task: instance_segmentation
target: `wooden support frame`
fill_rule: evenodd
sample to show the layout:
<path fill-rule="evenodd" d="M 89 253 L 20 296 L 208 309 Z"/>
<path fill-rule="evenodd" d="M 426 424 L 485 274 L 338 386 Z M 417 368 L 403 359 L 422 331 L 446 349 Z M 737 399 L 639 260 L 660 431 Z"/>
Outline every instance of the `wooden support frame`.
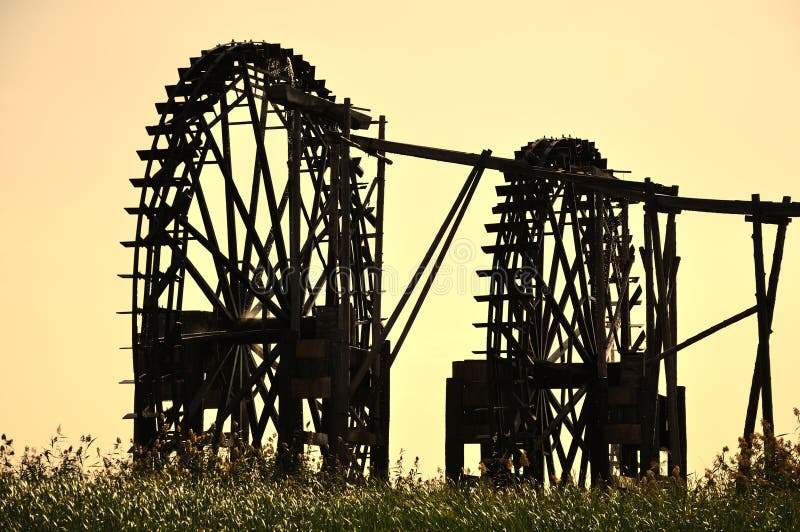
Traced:
<path fill-rule="evenodd" d="M 389 459 L 390 369 L 420 309 L 484 169 L 500 170 L 508 182 L 495 190 L 505 199 L 493 209 L 501 220 L 486 227 L 498 240 L 484 249 L 493 255 L 490 293 L 477 297 L 488 305 L 487 341 L 484 382 L 479 394 L 461 377 L 460 418 L 465 415 L 464 403 L 480 395 L 487 418 L 479 426 L 483 458 L 513 461 L 515 471 L 543 483 L 554 476 L 569 479 L 577 467 L 579 483 L 607 481 L 613 473 L 609 452 L 618 456 L 620 472 L 647 471 L 664 446 L 669 452 L 669 469 L 686 474 L 686 389 L 678 385 L 678 353 L 690 345 L 753 314 L 757 315 L 758 344 L 744 428 L 746 440 L 754 434 L 759 403 L 767 430 L 774 430 L 770 337 L 787 225 L 800 211 L 800 203 L 762 201 L 758 195 L 743 201 L 680 197 L 677 187 L 616 179 L 589 141 L 544 138 L 523 148 L 514 159 L 387 141 L 385 116 L 378 119 L 378 139 L 350 134 L 376 123 L 347 99 L 337 104 L 301 56 L 267 43 L 232 43 L 207 51 L 180 72 L 180 82 L 167 87 L 168 101 L 156 105 L 160 123 L 146 128 L 154 143 L 138 155 L 147 165 L 144 178 L 131 180 L 141 194 L 139 205 L 126 210 L 137 218 L 136 239 L 122 244 L 134 250 L 132 301 L 135 442 L 146 445 L 165 432 L 173 443 L 182 437 L 175 425 L 198 432 L 213 418 L 217 437 L 235 431 L 258 446 L 272 425 L 290 456 L 303 451 L 303 437 L 330 448 L 352 475 L 371 465 L 376 475 L 387 476 Z M 385 178 L 390 153 L 471 166 L 472 171 L 425 259 L 432 269 L 395 344 L 386 339 L 421 276 L 421 271 L 384 328 L 381 323 Z M 756 305 L 678 343 L 677 213 L 687 211 L 744 215 L 752 227 Z M 644 246 L 640 248 L 645 286 L 630 290 L 635 252 L 628 224 L 628 205 L 644 204 Z M 234 172 L 233 128 L 253 129 L 252 179 Z M 267 147 L 269 136 L 283 131 L 288 138 L 288 171 L 281 195 L 281 172 L 272 173 Z M 364 151 L 377 159 L 377 175 L 367 184 L 352 150 Z M 462 468 L 465 427 L 453 428 L 455 408 L 448 400 L 448 450 L 460 440 Z M 631 312 L 644 294 L 645 330 L 633 341 Z M 768 278 L 764 246 L 764 226 L 778 227 Z M 201 297 L 205 310 L 184 309 L 184 290 L 191 285 Z M 215 211 L 208 173 L 216 172 L 224 198 Z M 325 342 L 324 355 L 307 357 L 301 346 L 308 340 Z M 258 287 L 253 271 L 264 270 L 282 289 Z M 311 283 L 300 274 L 314 262 L 325 272 Z M 458 451 L 449 450 L 448 477 L 457 477 Z M 314 432 L 302 430 L 306 409 Z M 194 318 L 217 328 L 192 328 Z M 665 390 L 659 395 L 662 362 Z"/>
<path fill-rule="evenodd" d="M 755 430 L 756 419 L 760 394 L 764 425 L 764 429 L 771 432 L 775 430 L 772 396 L 770 349 L 769 342 L 773 316 L 787 227 L 789 219 L 777 219 L 777 229 L 768 284 L 766 278 L 763 244 L 763 225 L 766 223 L 762 215 L 757 214 L 749 217 L 753 228 L 753 242 L 756 306 L 758 321 L 758 347 L 745 420 L 744 437 L 749 442 Z M 758 194 L 754 194 L 752 198 L 754 205 L 759 206 L 761 202 Z M 790 198 L 785 196 L 784 203 L 790 203 Z"/>

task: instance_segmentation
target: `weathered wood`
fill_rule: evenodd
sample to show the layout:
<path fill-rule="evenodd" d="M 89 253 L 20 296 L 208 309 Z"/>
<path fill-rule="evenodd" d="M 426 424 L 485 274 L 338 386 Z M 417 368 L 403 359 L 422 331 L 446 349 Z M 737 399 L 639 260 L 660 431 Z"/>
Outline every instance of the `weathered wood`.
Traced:
<path fill-rule="evenodd" d="M 608 443 L 615 444 L 640 445 L 642 440 L 642 434 L 641 425 L 637 424 L 628 424 L 621 423 L 617 424 L 607 424 L 605 427 L 605 432 Z"/>
<path fill-rule="evenodd" d="M 329 100 L 323 99 L 285 84 L 266 86 L 264 91 L 267 98 L 274 102 L 301 109 L 306 112 L 320 114 L 341 123 L 348 115 L 354 129 L 368 129 L 372 119 L 367 115 L 355 110 L 346 102 L 342 104 L 337 104 Z"/>
<path fill-rule="evenodd" d="M 679 197 L 675 188 L 654 183 L 652 207 L 661 212 L 689 211 L 743 215 L 761 214 L 775 218 L 800 217 L 800 203 L 760 202 L 758 206 L 748 201 Z M 487 161 L 486 168 L 539 179 L 550 179 L 577 184 L 593 190 L 610 194 L 617 199 L 624 199 L 634 202 L 645 202 L 646 183 L 620 180 L 615 179 L 608 173 L 591 174 L 574 173 L 531 166 L 518 160 L 496 157 L 492 157 Z M 362 149 L 368 153 L 380 151 L 390 153 L 470 166 L 474 166 L 478 159 L 478 154 L 457 151 L 389 141 L 354 135 L 350 138 Z"/>
<path fill-rule="evenodd" d="M 352 199 L 349 149 L 346 143 L 339 145 L 338 174 L 338 190 L 341 215 L 340 222 L 340 235 L 337 249 L 339 270 L 346 274 L 338 278 L 338 335 L 331 357 L 331 380 L 330 417 L 328 431 L 331 447 L 338 459 L 344 459 L 344 450 L 341 445 L 344 440 L 348 426 L 349 405 L 352 390 L 350 379 L 350 332 L 352 320 L 350 284 L 348 279 L 351 263 L 351 221 Z M 350 132 L 349 113 L 345 112 L 344 119 L 341 124 L 343 137 L 348 139 Z M 347 109 L 350 104 L 349 99 L 345 99 L 344 104 Z"/>
<path fill-rule="evenodd" d="M 472 360 L 454 361 L 452 364 L 452 373 L 454 377 L 466 381 L 486 381 L 488 377 L 487 361 L 485 360 Z"/>
<path fill-rule="evenodd" d="M 608 402 L 609 406 L 631 406 L 638 405 L 641 392 L 640 387 L 636 386 L 609 386 L 608 391 Z"/>
<path fill-rule="evenodd" d="M 379 373 L 381 386 L 379 391 L 378 400 L 373 418 L 376 426 L 376 431 L 381 440 L 379 444 L 373 447 L 370 459 L 374 474 L 379 478 L 388 478 L 389 470 L 390 432 L 391 380 L 389 359 L 392 348 L 387 340 L 381 347 L 380 356 L 381 369 Z"/>
<path fill-rule="evenodd" d="M 686 388 L 683 386 L 679 386 L 677 392 L 678 392 L 679 420 L 681 453 L 680 472 L 680 476 L 685 480 L 688 474 L 687 443 L 687 437 L 686 428 L 687 424 L 686 413 Z"/>
<path fill-rule="evenodd" d="M 463 412 L 463 407 L 461 403 L 463 386 L 463 382 L 460 378 L 454 377 L 446 380 L 445 432 L 445 471 L 447 479 L 454 481 L 459 481 L 464 465 L 464 443 L 462 434 Z"/>
<path fill-rule="evenodd" d="M 487 382 L 471 381 L 463 381 L 462 402 L 463 408 L 476 408 L 480 407 L 484 408 L 488 407 L 489 401 L 489 387 Z"/>
<path fill-rule="evenodd" d="M 644 475 L 650 468 L 653 461 L 657 461 L 658 448 L 655 441 L 656 432 L 655 419 L 659 365 L 646 366 L 644 368 L 644 377 L 641 390 L 640 413 L 642 432 L 642 440 L 640 450 L 640 474 Z M 646 342 L 645 358 L 650 358 L 655 353 L 657 348 L 655 334 L 655 292 L 653 284 L 653 259 L 651 223 L 651 217 L 644 214 L 644 230 L 645 246 L 639 249 L 645 270 Z M 650 203 L 646 203 L 645 209 L 651 208 Z"/>
<path fill-rule="evenodd" d="M 380 437 L 374 433 L 361 429 L 356 429 L 350 428 L 346 430 L 344 438 L 345 441 L 362 445 L 377 445 L 380 441 Z"/>
<path fill-rule="evenodd" d="M 325 339 L 317 338 L 315 339 L 301 339 L 297 341 L 296 358 L 298 360 L 304 360 L 323 359 L 327 358 L 330 345 L 329 340 Z"/>
<path fill-rule="evenodd" d="M 608 288 L 608 268 L 605 250 L 605 204 L 603 196 L 596 192 L 590 196 L 593 203 L 592 217 L 590 218 L 591 240 L 590 256 L 591 288 L 593 299 L 592 310 L 593 348 L 596 359 L 596 379 L 592 385 L 588 401 L 594 409 L 594 415 L 587 434 L 589 442 L 592 483 L 609 480 L 610 476 L 609 453 L 607 435 L 605 428 L 608 420 L 608 390 L 607 357 L 605 323 L 606 296 Z"/>
<path fill-rule="evenodd" d="M 758 214 L 775 219 L 800 217 L 800 202 L 761 202 L 755 203 L 751 201 L 735 200 L 725 200 L 659 195 L 654 197 L 654 207 L 660 211 L 677 211 L 675 210 L 740 215 L 754 215 Z"/>
<path fill-rule="evenodd" d="M 771 332 L 771 306 L 767 298 L 761 221 L 755 216 L 753 222 L 753 234 L 756 288 L 756 295 L 758 310 L 759 339 L 758 344 L 758 358 L 760 362 L 760 369 L 762 410 L 764 421 L 768 426 L 770 431 L 774 430 L 769 343 L 769 339 Z M 753 200 L 756 204 L 759 200 L 758 195 L 753 195 Z"/>
<path fill-rule="evenodd" d="M 608 173 L 598 169 L 596 174 L 575 173 L 532 166 L 518 160 L 491 156 L 486 163 L 486 168 L 518 175 L 542 179 L 550 179 L 577 184 L 591 189 L 610 193 L 617 197 L 622 197 L 641 202 L 644 183 L 618 180 Z M 389 141 L 354 135 L 350 139 L 367 153 L 380 151 L 462 165 L 475 166 L 480 156 L 476 154 Z M 671 187 L 657 185 L 657 192 L 667 194 L 671 192 Z"/>
<path fill-rule="evenodd" d="M 630 234 L 628 214 L 628 205 L 626 201 L 621 206 L 621 215 L 622 243 L 621 247 L 624 253 L 621 258 L 625 266 L 626 274 L 622 279 L 618 279 L 618 287 L 622 286 L 623 291 L 619 298 L 618 304 L 620 308 L 621 354 L 624 355 L 628 353 L 631 346 L 631 323 L 630 318 L 631 296 L 629 286 L 629 281 L 630 271 L 635 260 L 635 249 L 630 244 L 631 237 Z M 641 287 L 637 287 L 640 292 Z"/>
<path fill-rule="evenodd" d="M 373 417 L 377 432 L 384 442 L 372 448 L 370 459 L 374 474 L 379 478 L 389 478 L 389 434 L 390 404 L 390 383 L 389 372 L 390 343 L 382 341 L 383 335 L 381 316 L 382 308 L 383 247 L 385 196 L 385 177 L 386 163 L 385 158 L 378 158 L 376 182 L 377 191 L 376 206 L 374 271 L 372 277 L 371 349 L 380 353 L 374 358 L 371 369 L 373 385 L 380 387 L 378 400 L 373 408 Z M 386 122 L 385 115 L 379 115 L 378 132 L 380 140 L 385 138 Z"/>
<path fill-rule="evenodd" d="M 321 377 L 312 379 L 303 379 L 295 378 L 291 379 L 291 397 L 295 399 L 312 398 L 329 398 L 331 395 L 331 377 Z"/>
<path fill-rule="evenodd" d="M 675 212 L 668 213 L 664 250 L 662 253 L 660 237 L 660 231 L 657 212 L 652 211 L 648 213 L 652 218 L 653 222 L 651 226 L 653 233 L 658 291 L 658 312 L 660 323 L 661 335 L 664 347 L 669 348 L 674 346 L 675 338 L 676 324 L 672 323 L 673 317 L 669 310 L 676 307 L 672 299 L 675 293 L 672 288 L 678 262 L 675 256 Z M 673 355 L 665 358 L 664 362 L 667 397 L 667 418 L 670 429 L 669 434 L 669 470 L 682 462 L 680 444 L 680 435 L 677 390 L 677 357 Z"/>
<path fill-rule="evenodd" d="M 659 354 L 648 358 L 646 362 L 649 364 L 656 363 L 677 352 L 688 347 L 713 334 L 750 316 L 757 313 L 758 307 L 753 306 L 722 321 L 665 350 Z"/>
<path fill-rule="evenodd" d="M 759 392 L 761 396 L 763 418 L 770 430 L 774 430 L 774 418 L 772 400 L 769 341 L 778 282 L 783 253 L 787 221 L 778 225 L 768 287 L 766 286 L 762 236 L 762 223 L 757 215 L 751 219 L 753 226 L 753 236 L 758 324 L 759 339 L 745 422 L 744 437 L 749 441 L 755 429 Z M 759 203 L 759 195 L 753 195 L 753 203 Z M 783 202 L 788 202 L 789 198 L 785 197 Z"/>

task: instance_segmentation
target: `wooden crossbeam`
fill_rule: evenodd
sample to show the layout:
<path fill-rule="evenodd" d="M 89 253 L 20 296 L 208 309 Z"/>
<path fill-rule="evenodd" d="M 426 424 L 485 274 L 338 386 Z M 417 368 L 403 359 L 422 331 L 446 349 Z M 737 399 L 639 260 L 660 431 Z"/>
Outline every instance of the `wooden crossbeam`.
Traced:
<path fill-rule="evenodd" d="M 654 195 L 651 200 L 653 208 L 661 212 L 689 211 L 741 215 L 747 216 L 760 215 L 763 221 L 771 219 L 777 224 L 781 218 L 800 217 L 800 202 L 761 202 L 683 197 L 677 196 L 677 187 L 652 183 Z M 549 179 L 581 185 L 593 190 L 610 194 L 615 199 L 625 199 L 631 202 L 642 202 L 646 200 L 646 182 L 620 180 L 607 172 L 600 170 L 593 174 L 566 171 L 532 166 L 524 162 L 513 159 L 492 156 L 487 160 L 486 168 L 534 178 Z M 479 154 L 436 148 L 353 135 L 349 138 L 360 149 L 370 154 L 380 152 L 389 153 L 470 166 L 474 166 L 478 162 Z"/>

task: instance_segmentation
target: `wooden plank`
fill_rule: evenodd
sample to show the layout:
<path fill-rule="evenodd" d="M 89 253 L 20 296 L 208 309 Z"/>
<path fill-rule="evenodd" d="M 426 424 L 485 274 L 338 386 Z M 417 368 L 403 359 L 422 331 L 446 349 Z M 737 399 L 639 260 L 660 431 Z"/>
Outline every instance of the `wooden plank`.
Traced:
<path fill-rule="evenodd" d="M 328 355 L 329 341 L 326 339 L 301 339 L 297 341 L 296 360 L 319 359 L 325 359 Z"/>
<path fill-rule="evenodd" d="M 639 386 L 609 386 L 608 393 L 608 402 L 609 406 L 638 406 L 641 390 Z"/>
<path fill-rule="evenodd" d="M 487 407 L 489 403 L 489 385 L 484 381 L 465 381 L 462 393 L 462 404 L 464 408 L 470 408 Z"/>
<path fill-rule="evenodd" d="M 452 364 L 452 373 L 453 377 L 466 381 L 486 381 L 488 376 L 488 367 L 485 359 L 483 360 L 472 360 L 454 361 Z"/>
<path fill-rule="evenodd" d="M 331 397 L 331 377 L 321 377 L 312 379 L 301 379 L 295 378 L 291 379 L 291 397 L 295 399 L 314 398 L 327 398 Z"/>
<path fill-rule="evenodd" d="M 642 438 L 641 424 L 626 424 L 620 423 L 618 424 L 610 424 L 606 425 L 606 436 L 608 443 L 614 444 L 637 445 L 641 444 Z"/>

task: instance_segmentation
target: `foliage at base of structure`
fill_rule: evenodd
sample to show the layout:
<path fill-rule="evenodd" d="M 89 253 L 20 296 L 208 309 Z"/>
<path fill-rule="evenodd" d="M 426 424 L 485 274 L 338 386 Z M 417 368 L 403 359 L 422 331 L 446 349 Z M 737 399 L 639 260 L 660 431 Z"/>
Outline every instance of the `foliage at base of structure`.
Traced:
<path fill-rule="evenodd" d="M 0 527 L 4 530 L 52 529 L 148 529 L 171 530 L 202 529 L 359 529 L 572 530 L 576 529 L 647 530 L 745 529 L 792 530 L 800 523 L 800 443 L 775 437 L 765 430 L 766 436 L 755 436 L 751 442 L 742 441 L 736 454 L 724 449 L 704 476 L 687 486 L 679 477 L 659 478 L 652 474 L 635 483 L 585 490 L 568 484 L 541 489 L 524 483 L 497 488 L 483 481 L 469 486 L 453 486 L 441 480 L 422 480 L 415 465 L 406 471 L 400 459 L 388 481 L 368 479 L 356 484 L 344 482 L 337 472 L 319 472 L 319 463 L 305 456 L 294 456 L 296 471 L 288 476 L 276 461 L 277 451 L 270 445 L 257 451 L 237 440 L 220 443 L 225 452 L 213 452 L 207 435 L 191 436 L 176 453 L 159 453 L 157 448 L 132 463 L 118 445 L 109 455 L 94 450 L 91 436 L 82 436 L 79 448 L 64 448 L 63 439 L 56 436 L 45 450 L 26 449 L 21 457 L 14 456 L 13 443 L 4 434 L 0 446 Z"/>

